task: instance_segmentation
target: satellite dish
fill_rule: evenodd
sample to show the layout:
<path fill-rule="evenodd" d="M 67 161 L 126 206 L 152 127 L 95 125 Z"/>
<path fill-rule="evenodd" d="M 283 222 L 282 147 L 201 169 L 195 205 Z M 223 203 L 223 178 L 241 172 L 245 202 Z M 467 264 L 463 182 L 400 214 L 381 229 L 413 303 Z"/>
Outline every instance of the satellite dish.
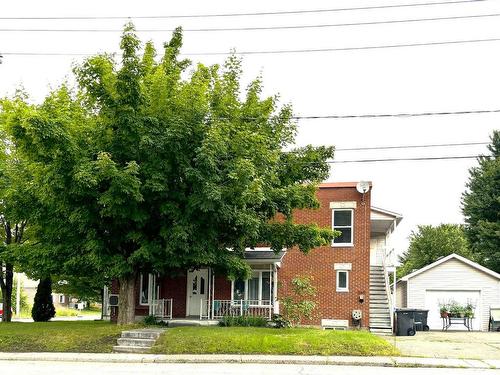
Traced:
<path fill-rule="evenodd" d="M 359 193 L 363 194 L 367 193 L 370 189 L 370 185 L 369 182 L 365 181 L 361 181 L 357 183 L 356 188 Z"/>

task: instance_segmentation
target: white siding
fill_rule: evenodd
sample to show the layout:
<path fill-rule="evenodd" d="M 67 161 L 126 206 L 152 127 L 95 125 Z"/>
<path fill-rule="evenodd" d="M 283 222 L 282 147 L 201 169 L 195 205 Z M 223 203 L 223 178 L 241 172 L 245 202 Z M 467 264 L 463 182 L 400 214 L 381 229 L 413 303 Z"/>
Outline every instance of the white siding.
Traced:
<path fill-rule="evenodd" d="M 408 306 L 406 306 L 407 300 L 407 296 L 406 292 L 407 288 L 407 284 L 405 281 L 401 281 L 396 284 L 396 294 L 395 307 L 398 308 L 404 308 Z"/>
<path fill-rule="evenodd" d="M 480 294 L 481 314 L 482 330 L 488 330 L 489 310 L 490 305 L 500 305 L 500 281 L 497 279 L 456 259 L 451 259 L 426 271 L 409 279 L 407 285 L 407 306 L 413 308 L 425 308 L 425 300 L 426 290 L 479 290 Z"/>

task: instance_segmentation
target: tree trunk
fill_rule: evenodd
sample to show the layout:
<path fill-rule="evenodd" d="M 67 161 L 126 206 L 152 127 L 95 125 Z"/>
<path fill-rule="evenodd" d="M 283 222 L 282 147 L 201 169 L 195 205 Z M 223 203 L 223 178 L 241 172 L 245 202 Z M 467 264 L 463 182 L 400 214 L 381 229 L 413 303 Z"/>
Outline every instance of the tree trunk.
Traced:
<path fill-rule="evenodd" d="M 118 314 L 117 322 L 119 325 L 130 324 L 135 323 L 135 293 L 136 275 L 134 272 L 133 274 L 119 278 L 119 291 Z"/>
<path fill-rule="evenodd" d="M 3 309 L 3 313 L 2 322 L 11 322 L 12 318 L 12 300 L 13 278 L 13 264 L 7 263 L 5 267 L 5 283 L 2 283 L 2 289 Z"/>

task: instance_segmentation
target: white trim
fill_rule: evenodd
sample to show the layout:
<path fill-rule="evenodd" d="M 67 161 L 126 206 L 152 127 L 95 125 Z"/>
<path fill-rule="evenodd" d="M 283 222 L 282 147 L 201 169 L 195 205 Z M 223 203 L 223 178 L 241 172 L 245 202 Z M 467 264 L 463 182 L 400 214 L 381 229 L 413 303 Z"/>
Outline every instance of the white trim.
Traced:
<path fill-rule="evenodd" d="M 248 297 L 248 279 L 244 281 L 245 288 L 244 293 L 244 300 L 249 300 L 253 301 L 257 300 L 259 302 L 258 305 L 249 305 L 252 306 L 270 306 L 268 305 L 262 304 L 263 299 L 262 298 L 262 294 L 263 282 L 262 273 L 267 272 L 270 274 L 270 288 L 269 293 L 270 291 L 270 297 L 269 302 L 270 300 L 271 305 L 275 296 L 272 296 L 274 288 L 274 275 L 273 270 L 269 269 L 268 270 L 262 269 L 264 270 L 252 270 L 252 274 L 250 278 L 254 278 L 254 274 L 258 274 L 258 298 L 252 299 Z M 231 300 L 234 301 L 234 285 L 235 281 L 231 279 Z M 269 267 L 272 267 L 271 263 Z M 263 301 L 268 301 L 267 299 Z"/>
<path fill-rule="evenodd" d="M 334 270 L 343 270 L 348 271 L 352 270 L 352 263 L 334 263 Z"/>
<path fill-rule="evenodd" d="M 335 239 L 332 240 L 332 247 L 350 247 L 354 246 L 354 209 L 350 208 L 334 208 L 336 209 L 332 209 L 331 222 L 331 226 L 333 230 L 335 230 L 334 221 L 334 217 L 335 211 L 350 211 L 351 213 L 351 225 L 349 226 L 337 226 L 337 228 L 350 228 L 351 230 L 351 235 L 350 242 L 338 243 L 335 242 Z"/>
<path fill-rule="evenodd" d="M 349 292 L 349 271 L 347 270 L 337 270 L 336 273 L 336 292 Z M 339 285 L 339 274 L 342 272 L 346 274 L 346 286 L 345 288 L 341 288 Z"/>
<path fill-rule="evenodd" d="M 61 294 L 60 293 L 58 300 L 59 304 L 64 304 L 65 302 L 65 295 Z"/>
<path fill-rule="evenodd" d="M 456 259 L 462 262 L 487 274 L 500 280 L 500 274 L 497 273 L 468 259 L 457 254 L 453 253 L 430 264 L 420 269 L 401 278 L 400 280 L 405 281 L 424 272 L 441 264 L 451 259 Z"/>

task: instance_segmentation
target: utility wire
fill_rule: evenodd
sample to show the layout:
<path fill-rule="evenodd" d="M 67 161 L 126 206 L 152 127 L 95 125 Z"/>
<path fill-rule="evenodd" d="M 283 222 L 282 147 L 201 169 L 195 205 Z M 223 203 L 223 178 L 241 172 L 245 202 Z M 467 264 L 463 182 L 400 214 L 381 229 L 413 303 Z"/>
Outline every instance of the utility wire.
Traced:
<path fill-rule="evenodd" d="M 250 27 L 211 28 L 182 29 L 185 32 L 205 32 L 248 31 L 281 30 L 309 29 L 339 27 L 366 26 L 386 24 L 413 23 L 419 22 L 470 19 L 496 17 L 500 16 L 500 13 L 493 13 L 491 14 L 469 15 L 410 19 L 389 20 L 361 22 L 328 24 L 304 25 L 297 25 Z M 15 28 L 0 28 L 0 32 L 55 32 L 80 33 L 84 32 L 93 33 L 122 32 L 124 29 L 57 29 L 39 28 L 35 29 Z M 136 32 L 173 32 L 175 29 L 137 29 Z"/>
<path fill-rule="evenodd" d="M 357 7 L 336 8 L 328 9 L 297 10 L 289 11 L 246 12 L 244 13 L 225 13 L 203 14 L 179 15 L 157 15 L 135 16 L 26 16 L 0 17 L 0 20 L 101 20 L 124 19 L 161 19 L 184 18 L 201 18 L 224 17 L 254 16 L 277 15 L 304 14 L 336 12 L 366 10 L 414 7 L 427 6 L 446 5 L 483 2 L 489 0 L 458 0 L 456 1 L 437 2 L 415 3 L 408 3 L 388 5 L 381 5 Z"/>
<path fill-rule="evenodd" d="M 457 111 L 435 112 L 404 113 L 396 113 L 374 114 L 363 114 L 341 115 L 334 115 L 312 116 L 292 116 L 292 119 L 299 120 L 324 119 L 340 119 L 363 118 L 379 118 L 402 117 L 410 117 L 431 116 L 454 115 L 482 114 L 491 113 L 500 113 L 500 109 L 495 109 L 491 110 L 475 110 Z"/>
<path fill-rule="evenodd" d="M 466 143 L 457 143 L 437 144 L 415 145 L 386 146 L 363 147 L 349 148 L 335 148 L 335 151 L 356 151 L 375 150 L 398 149 L 424 148 L 445 147 L 465 146 L 480 145 L 486 145 L 490 142 L 468 142 Z"/>
<path fill-rule="evenodd" d="M 398 158 L 393 158 L 371 159 L 347 160 L 327 160 L 326 162 L 329 164 L 355 163 L 361 163 L 384 162 L 409 161 L 422 161 L 441 160 L 445 160 L 468 159 L 474 159 L 479 157 L 482 155 L 471 155 L 467 156 L 451 156 L 441 157 L 443 156 L 437 157 L 420 157 Z"/>
<path fill-rule="evenodd" d="M 285 50 L 250 51 L 218 52 L 207 52 L 185 53 L 181 53 L 182 56 L 225 56 L 233 54 L 238 55 L 267 55 L 272 54 L 276 55 L 280 54 L 303 53 L 335 52 L 346 51 L 370 50 L 409 47 L 435 46 L 442 45 L 452 45 L 476 43 L 491 42 L 496 42 L 500 41 L 500 38 L 489 38 L 487 39 L 457 40 L 453 41 L 444 41 L 417 43 L 382 45 L 347 47 L 331 48 L 309 49 Z M 94 55 L 91 53 L 77 53 L 55 52 L 0 52 L 1 55 L 6 56 L 89 56 Z"/>

